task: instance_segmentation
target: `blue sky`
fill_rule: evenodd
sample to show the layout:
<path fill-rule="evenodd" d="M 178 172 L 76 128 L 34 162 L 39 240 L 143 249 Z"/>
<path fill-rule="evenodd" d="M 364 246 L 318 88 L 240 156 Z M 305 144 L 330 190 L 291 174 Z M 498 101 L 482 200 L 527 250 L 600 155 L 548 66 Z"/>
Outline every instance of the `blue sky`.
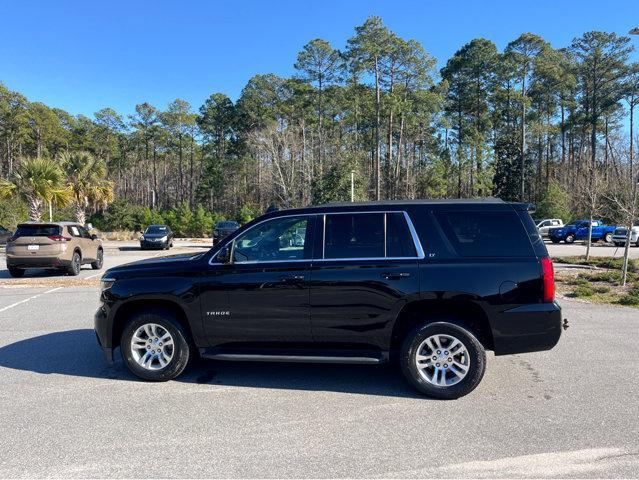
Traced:
<path fill-rule="evenodd" d="M 539 33 L 556 47 L 568 46 L 573 37 L 594 29 L 626 34 L 633 26 L 639 26 L 639 1 L 537 0 L 533 2 L 509 1 L 347 1 L 194 1 L 36 1 L 0 0 L 0 82 L 24 94 L 32 101 L 41 101 L 74 114 L 91 114 L 107 105 L 124 114 L 131 114 L 136 103 L 147 101 L 161 108 L 177 97 L 188 100 L 196 110 L 212 92 L 223 92 L 236 99 L 249 78 L 256 73 L 273 73 L 284 76 L 292 74 L 296 54 L 307 41 L 320 36 L 341 49 L 356 27 L 370 14 L 380 15 L 390 28 L 402 37 L 418 39 L 441 64 L 462 45 L 473 38 L 484 37 L 494 41 L 500 49 L 524 31 Z M 633 36 L 633 43 L 639 51 L 639 36 Z"/>

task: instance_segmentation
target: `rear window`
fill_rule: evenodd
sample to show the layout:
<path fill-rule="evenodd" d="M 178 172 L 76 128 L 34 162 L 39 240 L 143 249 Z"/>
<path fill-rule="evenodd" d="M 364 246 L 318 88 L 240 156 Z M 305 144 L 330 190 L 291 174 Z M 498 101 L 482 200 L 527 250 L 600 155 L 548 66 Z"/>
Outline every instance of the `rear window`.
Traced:
<path fill-rule="evenodd" d="M 61 230 L 60 226 L 54 225 L 19 225 L 16 231 L 15 235 L 16 237 L 27 236 L 47 236 L 60 235 Z"/>
<path fill-rule="evenodd" d="M 384 215 L 380 213 L 359 213 L 357 214 L 335 214 L 326 216 L 324 258 L 330 259 L 349 258 L 384 258 Z"/>
<path fill-rule="evenodd" d="M 459 256 L 466 257 L 518 257 L 533 256 L 534 254 L 529 238 L 517 214 L 513 212 L 441 212 L 434 214 L 448 240 Z"/>

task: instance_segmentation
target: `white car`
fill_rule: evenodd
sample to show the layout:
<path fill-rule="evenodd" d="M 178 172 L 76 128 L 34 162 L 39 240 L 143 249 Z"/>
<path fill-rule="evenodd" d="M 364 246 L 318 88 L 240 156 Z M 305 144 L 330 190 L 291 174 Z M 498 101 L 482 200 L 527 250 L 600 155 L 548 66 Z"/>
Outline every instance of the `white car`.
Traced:
<path fill-rule="evenodd" d="M 617 227 L 614 232 L 612 239 L 613 243 L 617 246 L 625 246 L 627 238 L 627 227 Z M 639 248 L 639 226 L 637 225 L 632 227 L 630 234 L 630 246 L 635 245 Z"/>
<path fill-rule="evenodd" d="M 560 227 L 564 226 L 562 219 L 545 219 L 538 221 L 536 226 L 541 237 L 548 237 L 549 229 L 552 228 Z"/>

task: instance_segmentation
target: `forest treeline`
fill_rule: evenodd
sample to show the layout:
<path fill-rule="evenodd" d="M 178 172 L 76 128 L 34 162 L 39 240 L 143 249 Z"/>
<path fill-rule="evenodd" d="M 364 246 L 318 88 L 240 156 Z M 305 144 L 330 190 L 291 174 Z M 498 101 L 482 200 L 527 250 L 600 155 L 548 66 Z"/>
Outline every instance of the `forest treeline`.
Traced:
<path fill-rule="evenodd" d="M 145 102 L 135 105 L 135 114 L 126 117 L 107 107 L 88 118 L 32 101 L 0 84 L 0 177 L 10 181 L 26 158 L 40 157 L 56 160 L 68 152 L 87 152 L 106 165 L 105 176 L 112 182 L 116 205 L 130 204 L 154 210 L 202 209 L 227 218 L 262 213 L 268 206 L 291 207 L 330 201 L 350 201 L 351 171 L 355 171 L 355 200 L 491 196 L 537 203 L 544 213 L 569 217 L 588 214 L 624 217 L 636 215 L 633 114 L 639 95 L 639 67 L 629 61 L 633 49 L 630 38 L 597 31 L 587 32 L 559 50 L 537 35 L 525 32 L 500 51 L 489 39 L 477 38 L 462 46 L 438 72 L 436 60 L 416 40 L 404 39 L 388 29 L 379 17 L 369 17 L 338 50 L 323 39 L 310 40 L 293 60 L 296 74 L 289 78 L 260 73 L 250 79 L 235 102 L 223 93 L 214 93 L 198 108 L 178 98 L 163 109 Z M 108 201 L 85 202 L 93 212 L 102 211 Z"/>

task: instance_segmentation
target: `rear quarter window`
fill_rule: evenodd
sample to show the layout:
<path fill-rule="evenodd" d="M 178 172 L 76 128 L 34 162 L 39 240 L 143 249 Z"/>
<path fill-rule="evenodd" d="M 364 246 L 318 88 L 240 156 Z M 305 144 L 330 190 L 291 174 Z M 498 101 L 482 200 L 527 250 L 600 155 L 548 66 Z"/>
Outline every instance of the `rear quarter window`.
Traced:
<path fill-rule="evenodd" d="M 526 231 L 515 211 L 507 212 L 436 212 L 435 216 L 449 242 L 458 255 L 465 257 L 522 257 L 535 256 Z"/>

